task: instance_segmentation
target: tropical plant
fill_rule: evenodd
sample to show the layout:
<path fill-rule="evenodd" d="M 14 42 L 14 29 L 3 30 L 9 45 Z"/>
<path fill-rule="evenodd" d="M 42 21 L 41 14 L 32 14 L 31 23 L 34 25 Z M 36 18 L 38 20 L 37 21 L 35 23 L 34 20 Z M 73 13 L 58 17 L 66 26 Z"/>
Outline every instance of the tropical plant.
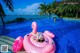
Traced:
<path fill-rule="evenodd" d="M 79 5 L 80 0 L 63 0 L 60 2 L 55 2 L 57 1 L 47 4 L 40 4 L 39 10 L 40 9 L 41 10 L 40 13 L 43 14 L 48 14 L 50 18 L 50 15 L 55 14 L 56 14 L 62 17 L 62 16 L 66 16 L 69 17 L 67 16 L 72 17 L 76 17 L 76 19 L 79 15 L 80 11 L 80 3 Z"/>
<path fill-rule="evenodd" d="M 2 21 L 3 25 L 4 29 L 5 28 L 5 24 L 3 19 L 4 15 L 5 17 L 6 15 L 4 11 L 1 3 L 0 4 L 0 17 Z M 12 0 L 2 0 L 9 9 L 9 10 L 13 12 L 13 9 Z"/>
<path fill-rule="evenodd" d="M 61 0 L 64 2 L 80 2 L 80 0 Z"/>
<path fill-rule="evenodd" d="M 51 11 L 52 8 L 50 4 L 48 4 L 46 8 L 46 14 L 49 15 L 49 19 L 51 15 L 52 13 L 52 9 Z"/>
<path fill-rule="evenodd" d="M 49 19 L 51 15 L 56 12 L 57 8 L 55 7 L 57 7 L 55 2 L 54 2 L 50 4 L 47 4 L 43 3 L 45 4 L 40 4 L 40 5 L 39 9 L 42 10 L 38 13 L 41 15 L 45 15 L 45 14 L 49 15 Z"/>
<path fill-rule="evenodd" d="M 45 15 L 47 10 L 46 11 L 47 5 L 45 3 L 43 3 L 41 4 L 40 5 L 38 9 L 42 10 L 38 13 L 41 15 Z"/>
<path fill-rule="evenodd" d="M 61 0 L 63 1 L 59 4 L 58 8 L 58 12 L 56 12 L 62 16 L 67 16 L 74 17 L 75 15 L 76 19 L 79 15 L 80 11 L 80 4 L 78 4 L 78 3 L 79 0 L 76 1 L 77 2 L 76 4 L 75 1 L 76 0 Z M 63 4 L 63 2 L 64 2 L 64 3 Z M 72 2 L 72 3 L 71 4 L 71 2 Z"/>
<path fill-rule="evenodd" d="M 58 5 L 60 5 L 55 1 L 56 2 L 52 2 L 51 7 L 52 9 L 50 10 L 54 13 L 56 13 L 58 9 Z"/>
<path fill-rule="evenodd" d="M 49 15 L 50 18 L 51 12 L 51 6 L 50 5 L 46 5 L 45 3 L 41 4 L 40 3 L 39 9 L 42 10 L 38 13 L 41 15 Z"/>

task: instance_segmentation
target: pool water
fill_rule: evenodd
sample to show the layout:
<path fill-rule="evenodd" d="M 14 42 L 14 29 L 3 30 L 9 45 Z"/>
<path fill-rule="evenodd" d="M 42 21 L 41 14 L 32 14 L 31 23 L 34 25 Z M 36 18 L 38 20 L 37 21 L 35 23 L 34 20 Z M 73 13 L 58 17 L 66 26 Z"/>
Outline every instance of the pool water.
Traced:
<path fill-rule="evenodd" d="M 9 36 L 13 38 L 17 38 L 19 36 L 25 37 L 24 36 L 32 31 L 31 24 L 33 21 L 36 21 L 38 25 L 38 31 L 40 32 L 44 32 L 45 30 L 49 30 L 51 32 L 55 35 L 55 38 L 53 40 L 55 41 L 56 45 L 56 53 L 80 53 L 80 22 L 74 21 L 70 21 L 66 20 L 68 21 L 64 20 L 60 19 L 62 20 L 58 20 L 54 23 L 53 19 L 41 19 L 37 20 L 25 21 L 24 22 L 18 23 L 6 24 L 6 28 L 7 32 L 0 31 L 1 36 L 2 35 L 3 35 L 7 36 L 5 35 Z"/>

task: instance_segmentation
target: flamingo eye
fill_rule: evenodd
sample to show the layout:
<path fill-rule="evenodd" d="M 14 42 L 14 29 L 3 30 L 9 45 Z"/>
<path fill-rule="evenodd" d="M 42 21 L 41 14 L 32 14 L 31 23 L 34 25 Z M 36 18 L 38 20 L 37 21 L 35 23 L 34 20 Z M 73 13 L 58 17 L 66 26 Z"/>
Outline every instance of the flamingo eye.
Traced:
<path fill-rule="evenodd" d="M 47 40 L 46 42 L 48 42 Z"/>
<path fill-rule="evenodd" d="M 53 41 L 52 44 L 54 44 Z"/>
<path fill-rule="evenodd" d="M 29 36 L 28 34 L 27 36 Z"/>

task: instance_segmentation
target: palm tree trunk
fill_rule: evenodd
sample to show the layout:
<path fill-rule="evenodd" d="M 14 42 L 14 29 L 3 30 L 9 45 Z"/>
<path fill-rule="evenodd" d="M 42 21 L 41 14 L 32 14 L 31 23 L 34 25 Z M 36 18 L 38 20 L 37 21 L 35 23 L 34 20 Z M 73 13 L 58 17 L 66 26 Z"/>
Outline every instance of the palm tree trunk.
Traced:
<path fill-rule="evenodd" d="M 49 20 L 50 18 L 51 14 L 50 16 L 49 14 Z"/>
<path fill-rule="evenodd" d="M 49 14 L 49 21 L 50 23 L 51 14 Z"/>
<path fill-rule="evenodd" d="M 1 15 L 1 19 L 3 24 L 3 28 L 5 29 L 5 23 L 2 16 Z"/>
<path fill-rule="evenodd" d="M 76 18 L 78 18 L 78 13 L 77 11 Z"/>

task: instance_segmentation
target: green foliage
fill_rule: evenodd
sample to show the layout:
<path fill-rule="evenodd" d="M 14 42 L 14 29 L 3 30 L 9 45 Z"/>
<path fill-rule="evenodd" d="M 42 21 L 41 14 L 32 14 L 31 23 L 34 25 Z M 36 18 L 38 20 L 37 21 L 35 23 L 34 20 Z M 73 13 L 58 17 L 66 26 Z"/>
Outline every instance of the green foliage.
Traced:
<path fill-rule="evenodd" d="M 5 24 L 3 18 L 6 14 L 5 14 L 2 4 L 0 2 L 0 17 L 2 21 L 4 29 L 5 29 Z M 8 7 L 10 11 L 14 11 L 13 10 L 12 0 L 2 0 L 6 6 L 7 7 Z"/>
<path fill-rule="evenodd" d="M 41 9 L 41 12 L 39 13 L 44 14 L 45 13 L 45 14 L 51 15 L 51 14 L 57 14 L 59 16 L 63 17 L 63 16 L 66 16 L 66 17 L 76 17 L 77 18 L 77 17 L 80 17 L 79 13 L 80 13 L 80 4 L 77 3 L 78 1 L 80 2 L 79 0 L 62 0 L 62 2 L 52 2 L 52 3 L 46 5 L 46 4 L 44 5 L 44 4 L 41 4 L 40 7 L 42 7 L 42 8 L 38 8 Z M 41 5 L 43 5 L 43 6 L 41 6 Z M 45 9 L 43 7 L 45 7 Z M 71 3 L 70 2 L 71 2 Z M 76 3 L 75 2 L 76 2 Z M 77 3 L 77 4 L 76 3 Z M 44 9 L 44 10 L 43 9 Z"/>
<path fill-rule="evenodd" d="M 21 18 L 17 18 L 11 21 L 7 21 L 6 23 L 8 24 L 9 23 L 13 23 L 18 22 L 16 23 L 21 22 L 22 22 L 26 20 L 25 18 L 19 17 Z"/>
<path fill-rule="evenodd" d="M 53 13 L 56 13 L 57 8 L 56 7 L 56 3 L 54 2 L 50 4 L 44 4 L 46 3 L 40 4 L 40 5 L 39 9 L 42 10 L 38 13 L 41 15 L 49 15 L 49 19 L 50 17 Z"/>
<path fill-rule="evenodd" d="M 21 18 L 17 18 L 13 21 L 17 22 L 21 22 L 27 19 L 23 18 L 19 17 Z"/>
<path fill-rule="evenodd" d="M 0 17 L 2 17 L 2 14 L 4 18 L 5 14 L 5 13 L 1 4 L 0 5 Z"/>
<path fill-rule="evenodd" d="M 41 15 L 45 15 L 47 10 L 46 11 L 47 5 L 45 4 L 40 4 L 40 5 L 39 9 L 42 10 L 38 13 Z"/>
<path fill-rule="evenodd" d="M 43 19 L 41 18 L 29 18 L 17 17 L 16 19 L 9 21 L 6 22 L 6 24 L 15 23 L 20 23 L 26 21 L 34 20 Z"/>
<path fill-rule="evenodd" d="M 13 4 L 12 0 L 2 0 L 9 9 L 9 10 L 14 11 L 13 8 Z"/>
<path fill-rule="evenodd" d="M 2 0 L 7 7 L 8 7 L 10 11 L 13 11 L 13 5 L 11 4 L 13 4 L 12 1 L 13 0 Z M 1 2 L 0 4 L 0 17 L 2 17 L 6 15 L 3 8 Z"/>
<path fill-rule="evenodd" d="M 61 13 L 63 17 L 65 15 L 66 16 L 68 16 L 75 17 L 73 16 L 77 17 L 78 17 L 78 16 L 80 12 L 80 4 L 62 4 L 59 8 L 58 10 L 60 11 L 58 11 L 60 15 Z"/>
<path fill-rule="evenodd" d="M 80 2 L 80 0 L 61 0 L 64 2 Z"/>

